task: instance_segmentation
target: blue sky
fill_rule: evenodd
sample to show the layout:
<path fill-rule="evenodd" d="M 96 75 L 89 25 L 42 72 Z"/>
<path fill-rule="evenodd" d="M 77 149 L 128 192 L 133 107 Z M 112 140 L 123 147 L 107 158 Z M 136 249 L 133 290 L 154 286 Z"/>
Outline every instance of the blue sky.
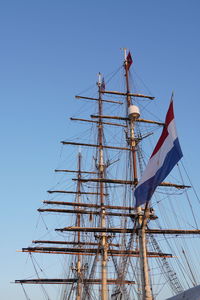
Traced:
<path fill-rule="evenodd" d="M 159 100 L 162 109 L 166 110 L 172 89 L 175 91 L 175 104 L 177 124 L 186 164 L 198 190 L 199 149 L 200 73 L 200 40 L 199 36 L 200 22 L 200 2 L 196 0 L 141 1 L 131 0 L 116 1 L 112 0 L 93 1 L 41 0 L 28 1 L 0 0 L 0 99 L 1 103 L 0 116 L 1 138 L 1 238 L 2 242 L 1 253 L 0 289 L 2 299 L 24 299 L 20 288 L 9 283 L 19 277 L 19 270 L 24 269 L 25 257 L 15 250 L 27 246 L 33 238 L 37 216 L 36 210 L 46 195 L 46 191 L 54 182 L 52 171 L 59 161 L 60 141 L 68 136 L 67 118 L 76 111 L 76 102 L 73 96 L 96 82 L 96 74 L 100 71 L 107 74 L 118 68 L 123 60 L 120 48 L 126 47 L 131 50 L 135 68 L 152 92 Z"/>

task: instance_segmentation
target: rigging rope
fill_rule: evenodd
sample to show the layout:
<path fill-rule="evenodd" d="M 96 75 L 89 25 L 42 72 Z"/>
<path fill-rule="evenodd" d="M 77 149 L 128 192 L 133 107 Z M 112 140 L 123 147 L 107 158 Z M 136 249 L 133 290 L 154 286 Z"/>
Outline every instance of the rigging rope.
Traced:
<path fill-rule="evenodd" d="M 23 285 L 22 283 L 21 286 L 25 295 L 26 299 L 29 300 L 30 300 L 30 299 L 27 294 Z"/>
<path fill-rule="evenodd" d="M 176 273 L 165 257 L 163 256 L 164 257 L 160 257 L 160 258 L 158 261 L 164 273 L 164 275 L 169 281 L 170 286 L 175 294 L 179 294 L 179 293 L 183 292 L 183 288 L 178 278 L 177 277 Z M 153 247 L 158 253 L 162 254 L 162 251 L 158 243 L 153 235 L 154 234 L 149 234 Z M 161 265 L 160 261 L 161 259 L 162 263 Z"/>
<path fill-rule="evenodd" d="M 30 254 L 31 260 L 35 271 L 38 278 L 39 279 L 40 279 L 39 274 L 36 268 L 33 258 L 31 252 Z M 49 297 L 47 292 L 42 284 L 40 284 L 42 290 L 46 299 L 49 300 L 51 300 L 50 297 Z M 41 271 L 43 270 L 41 269 L 40 269 Z"/>
<path fill-rule="evenodd" d="M 189 197 L 186 189 L 185 194 L 186 192 L 186 197 L 192 213 L 193 217 L 196 227 L 197 229 L 198 227 L 197 220 L 196 220 L 193 209 L 192 205 L 189 199 Z M 179 164 L 178 163 L 178 168 L 179 172 L 182 182 L 183 185 L 184 183 L 183 179 L 180 169 Z M 190 179 L 189 178 L 188 176 L 188 178 L 190 182 L 191 183 Z M 186 171 L 184 168 L 185 172 L 186 172 Z M 198 197 L 197 198 L 199 201 Z M 182 165 L 183 167 L 183 164 Z M 194 187 L 193 188 L 194 190 Z"/>
<path fill-rule="evenodd" d="M 113 262 L 115 268 L 118 275 L 118 277 L 117 277 L 120 281 L 124 280 L 126 275 L 128 271 L 128 263 L 130 260 L 129 254 L 123 257 L 119 267 L 118 266 L 117 262 L 114 256 L 112 255 L 111 255 Z M 121 293 L 121 294 L 125 296 L 125 300 L 129 300 L 130 299 L 126 288 L 125 286 L 118 285 L 115 290 L 114 295 L 116 294 L 118 298 L 119 293 L 116 292 L 120 291 Z M 134 240 L 134 230 L 136 226 L 136 222 L 134 225 L 133 231 L 129 239 L 128 245 L 126 248 L 126 250 L 130 250 L 132 247 Z"/>
<path fill-rule="evenodd" d="M 89 284 L 84 283 L 84 282 L 83 280 L 84 286 L 83 295 L 83 299 L 87 299 L 90 300 L 91 298 L 91 288 Z M 99 253 L 98 252 L 96 256 L 95 256 L 93 264 L 90 272 L 89 279 L 93 278 L 96 267 L 97 261 L 98 261 L 98 257 Z"/>

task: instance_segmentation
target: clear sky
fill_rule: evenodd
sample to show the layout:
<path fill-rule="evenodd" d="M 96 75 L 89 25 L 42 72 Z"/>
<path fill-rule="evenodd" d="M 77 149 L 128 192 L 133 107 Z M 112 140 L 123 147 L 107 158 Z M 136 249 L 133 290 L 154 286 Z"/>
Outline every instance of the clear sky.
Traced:
<path fill-rule="evenodd" d="M 38 216 L 36 210 L 46 195 L 46 191 L 53 183 L 52 171 L 56 166 L 59 159 L 60 141 L 68 136 L 67 119 L 76 109 L 76 103 L 73 96 L 96 82 L 96 74 L 100 71 L 107 74 L 118 68 L 123 60 L 120 48 L 125 47 L 131 49 L 135 68 L 152 92 L 160 100 L 162 108 L 166 110 L 172 89 L 175 91 L 175 99 L 176 121 L 187 167 L 198 190 L 199 150 L 200 73 L 200 0 L 140 0 L 100 0 L 56 0 L 0 0 L 0 111 L 1 145 L 0 165 L 1 175 L 1 199 L 0 298 L 8 300 L 20 300 L 24 297 L 20 287 L 9 284 L 19 277 L 20 272 L 26 265 L 26 256 L 15 251 L 28 245 L 35 237 L 34 232 Z M 33 294 L 32 299 L 37 299 Z"/>

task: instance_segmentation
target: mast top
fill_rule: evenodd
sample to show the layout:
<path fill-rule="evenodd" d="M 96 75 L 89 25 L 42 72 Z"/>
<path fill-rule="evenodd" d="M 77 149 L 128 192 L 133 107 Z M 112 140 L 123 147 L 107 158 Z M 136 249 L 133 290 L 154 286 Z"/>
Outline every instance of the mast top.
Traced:
<path fill-rule="evenodd" d="M 124 59 L 126 62 L 127 52 L 127 48 L 122 48 L 124 52 Z"/>
<path fill-rule="evenodd" d="M 99 71 L 98 76 L 98 80 L 97 85 L 100 89 L 102 82 L 102 75 Z"/>

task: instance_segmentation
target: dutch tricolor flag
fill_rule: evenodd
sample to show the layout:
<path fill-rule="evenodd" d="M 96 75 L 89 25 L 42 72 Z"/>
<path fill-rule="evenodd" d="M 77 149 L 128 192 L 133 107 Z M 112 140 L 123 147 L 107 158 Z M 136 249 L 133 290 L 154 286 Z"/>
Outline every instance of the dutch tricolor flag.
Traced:
<path fill-rule="evenodd" d="M 173 94 L 169 108 L 166 116 L 165 123 L 162 133 L 154 150 L 152 154 L 145 170 L 135 190 L 136 207 L 149 202 L 156 188 L 167 176 L 183 155 L 180 146 L 176 131 L 174 116 L 173 103 Z"/>

